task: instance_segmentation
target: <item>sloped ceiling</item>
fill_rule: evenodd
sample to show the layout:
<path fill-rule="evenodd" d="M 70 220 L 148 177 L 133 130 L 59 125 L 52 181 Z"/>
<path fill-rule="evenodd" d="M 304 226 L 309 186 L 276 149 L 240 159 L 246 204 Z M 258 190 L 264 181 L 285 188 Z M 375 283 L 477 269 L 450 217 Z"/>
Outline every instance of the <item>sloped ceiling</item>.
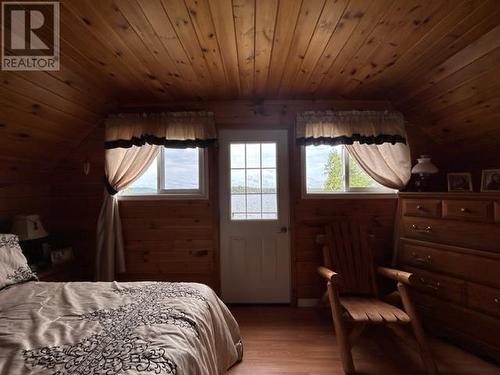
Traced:
<path fill-rule="evenodd" d="M 411 125 L 452 159 L 485 162 L 497 161 L 500 155 L 500 8 L 497 0 L 418 0 L 113 0 L 61 1 L 61 72 L 1 72 L 0 105 L 0 157 L 5 163 L 36 162 L 39 169 L 48 168 L 66 155 L 119 103 L 190 101 L 279 98 L 313 98 L 386 99 L 405 114 Z"/>

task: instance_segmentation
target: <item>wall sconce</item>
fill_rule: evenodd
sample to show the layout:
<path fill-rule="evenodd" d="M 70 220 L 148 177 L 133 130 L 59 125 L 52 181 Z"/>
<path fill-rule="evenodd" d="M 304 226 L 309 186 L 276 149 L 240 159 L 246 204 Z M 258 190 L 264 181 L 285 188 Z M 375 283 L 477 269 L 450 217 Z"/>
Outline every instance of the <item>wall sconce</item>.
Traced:
<path fill-rule="evenodd" d="M 87 176 L 89 175 L 91 166 L 90 159 L 89 161 L 88 157 L 84 160 L 83 165 L 83 173 Z"/>

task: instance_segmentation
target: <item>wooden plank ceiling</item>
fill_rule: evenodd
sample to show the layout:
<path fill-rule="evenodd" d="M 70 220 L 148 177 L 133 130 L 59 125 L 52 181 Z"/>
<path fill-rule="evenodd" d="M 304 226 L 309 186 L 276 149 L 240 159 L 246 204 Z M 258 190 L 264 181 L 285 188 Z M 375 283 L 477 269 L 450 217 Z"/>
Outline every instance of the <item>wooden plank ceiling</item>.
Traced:
<path fill-rule="evenodd" d="M 0 105 L 0 156 L 54 162 L 66 154 L 120 102 L 158 102 L 191 100 L 340 98 L 387 99 L 434 140 L 450 149 L 455 155 L 500 156 L 500 9 L 498 0 L 125 0 L 73 0 L 61 2 L 61 72 L 1 72 Z"/>

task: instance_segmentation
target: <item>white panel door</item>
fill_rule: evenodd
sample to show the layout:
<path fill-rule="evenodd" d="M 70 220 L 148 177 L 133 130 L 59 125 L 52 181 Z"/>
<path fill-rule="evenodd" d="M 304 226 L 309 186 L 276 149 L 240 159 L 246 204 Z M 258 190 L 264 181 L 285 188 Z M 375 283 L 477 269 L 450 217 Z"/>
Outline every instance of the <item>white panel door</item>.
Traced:
<path fill-rule="evenodd" d="M 288 154 L 287 146 L 288 135 L 286 130 L 226 130 L 219 133 L 220 153 L 220 207 L 221 285 L 223 301 L 231 303 L 290 303 L 290 260 L 289 209 Z"/>

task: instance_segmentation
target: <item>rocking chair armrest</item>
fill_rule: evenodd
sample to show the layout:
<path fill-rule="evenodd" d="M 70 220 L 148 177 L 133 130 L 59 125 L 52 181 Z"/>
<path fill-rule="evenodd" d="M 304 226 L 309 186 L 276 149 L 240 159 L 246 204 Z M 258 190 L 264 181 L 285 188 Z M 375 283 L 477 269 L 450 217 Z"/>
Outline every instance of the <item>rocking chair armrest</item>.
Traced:
<path fill-rule="evenodd" d="M 333 283 L 336 283 L 338 279 L 339 275 L 335 272 L 325 267 L 321 266 L 319 267 L 318 268 L 318 273 L 324 278 L 329 281 Z"/>
<path fill-rule="evenodd" d="M 395 281 L 400 282 L 404 284 L 410 285 L 413 277 L 413 274 L 411 273 L 395 269 L 383 267 L 378 267 L 377 270 L 378 274 L 391 279 Z"/>

